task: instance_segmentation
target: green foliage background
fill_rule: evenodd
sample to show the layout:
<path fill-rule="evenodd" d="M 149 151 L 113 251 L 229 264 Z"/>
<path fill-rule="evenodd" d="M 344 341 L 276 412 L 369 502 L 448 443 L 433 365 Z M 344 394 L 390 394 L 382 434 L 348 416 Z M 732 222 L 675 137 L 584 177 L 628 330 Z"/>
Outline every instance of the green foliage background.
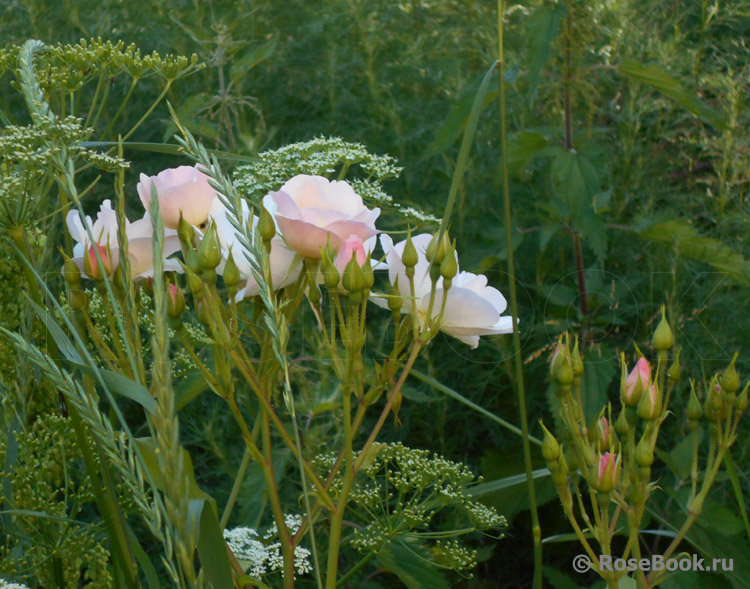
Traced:
<path fill-rule="evenodd" d="M 555 335 L 570 328 L 586 338 L 586 397 L 593 413 L 604 400 L 617 400 L 617 352 L 633 353 L 632 342 L 648 353 L 653 322 L 660 303 L 667 302 L 688 376 L 699 377 L 723 368 L 737 348 L 741 367 L 747 367 L 749 320 L 743 306 L 750 285 L 748 183 L 748 47 L 743 36 L 750 25 L 750 2 L 573 0 L 567 2 L 511 4 L 505 13 L 511 182 L 524 359 L 533 435 L 539 435 L 535 417 L 550 417 L 545 366 Z M 363 143 L 371 152 L 395 155 L 405 172 L 386 187 L 398 200 L 441 215 L 458 151 L 458 139 L 480 80 L 497 55 L 496 4 L 447 0 L 377 0 L 168 2 L 104 0 L 95 5 L 76 1 L 11 0 L 0 7 L 0 37 L 6 46 L 34 37 L 51 44 L 93 37 L 136 43 L 142 50 L 197 55 L 207 68 L 175 84 L 166 96 L 188 127 L 210 146 L 247 155 L 324 134 Z M 463 460 L 492 480 L 522 472 L 519 437 L 419 381 L 411 379 L 400 414 L 401 428 L 387 430 L 386 437 Z M 485 272 L 494 286 L 507 293 L 505 234 L 500 210 L 499 125 L 494 93 L 488 95 L 453 224 L 463 268 Z M 498 337 L 473 352 L 455 341 L 439 341 L 422 357 L 418 369 L 514 424 L 518 416 L 512 380 L 510 338 Z M 183 435 L 192 455 L 199 484 L 222 502 L 227 497 L 242 450 L 217 403 L 201 395 L 182 411 Z M 522 485 L 485 497 L 512 521 L 508 542 L 484 541 L 475 579 L 455 581 L 471 587 L 527 586 L 531 575 L 531 538 Z M 749 488 L 750 451 L 746 434 L 734 450 L 740 493 L 725 476 L 714 495 L 717 517 L 705 516 L 697 533 L 701 550 L 723 556 L 749 546 L 750 530 L 739 515 Z M 650 524 L 654 529 L 679 516 L 680 498 L 679 448 L 664 447 L 663 496 Z M 570 561 L 578 551 L 574 543 L 551 543 L 544 548 L 549 585 L 572 588 L 586 582 L 571 571 Z M 179 164 L 174 157 L 133 151 L 128 193 L 136 209 L 136 174 Z M 132 140 L 166 141 L 174 130 L 162 105 Z M 17 306 L 19 294 L 10 283 L 2 289 L 0 321 L 9 329 L 22 329 Z M 23 110 L 7 75 L 1 79 L 0 106 L 11 122 L 23 122 Z M 589 313 L 581 312 L 573 236 L 581 235 Z M 568 532 L 554 501 L 541 508 L 544 536 Z M 147 79 L 127 108 L 126 119 L 134 123 L 155 97 Z M 260 512 L 254 499 L 241 504 L 236 518 L 249 523 Z M 671 580 L 672 586 L 709 586 L 710 576 Z M 679 408 L 670 426 L 675 440 L 685 432 Z M 554 498 L 551 487 L 543 481 L 537 491 L 544 502 Z M 3 272 L 14 273 L 11 252 L 4 250 Z M 104 184 L 90 197 L 92 205 L 108 195 Z M 315 366 L 309 368 L 311 387 L 322 386 Z M 6 386 L 15 379 L 11 367 L 2 366 Z M 324 423 L 309 435 L 331 436 Z M 113 86 L 113 96 L 127 88 Z"/>

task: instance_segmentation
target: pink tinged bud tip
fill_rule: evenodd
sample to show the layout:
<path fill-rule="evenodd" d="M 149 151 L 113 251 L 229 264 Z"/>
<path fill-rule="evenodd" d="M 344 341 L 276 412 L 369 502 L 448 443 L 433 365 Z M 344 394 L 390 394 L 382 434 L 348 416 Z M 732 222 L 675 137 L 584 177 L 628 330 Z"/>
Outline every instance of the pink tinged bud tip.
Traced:
<path fill-rule="evenodd" d="M 178 295 L 177 286 L 174 284 L 169 284 L 168 287 L 168 295 L 172 303 L 176 305 L 177 303 L 177 299 Z"/>
<path fill-rule="evenodd" d="M 650 373 L 650 367 L 646 358 L 640 358 L 633 369 L 629 374 L 626 380 L 625 387 L 625 400 L 635 403 L 643 392 L 648 388 Z"/>
<path fill-rule="evenodd" d="M 99 244 L 94 244 L 88 248 L 84 265 L 85 272 L 92 278 L 103 278 L 97 257 L 97 251 L 104 267 L 105 275 L 110 275 L 112 270 L 111 265 L 111 261 L 105 247 Z"/>
<path fill-rule="evenodd" d="M 602 416 L 599 422 L 599 427 L 602 437 L 605 441 L 609 439 L 609 434 L 610 428 L 609 423 L 606 417 Z"/>
<path fill-rule="evenodd" d="M 343 273 L 347 265 L 351 260 L 354 255 L 357 263 L 361 268 L 365 264 L 367 257 L 363 241 L 358 235 L 350 235 L 344 242 L 336 258 L 335 264 L 340 273 Z"/>

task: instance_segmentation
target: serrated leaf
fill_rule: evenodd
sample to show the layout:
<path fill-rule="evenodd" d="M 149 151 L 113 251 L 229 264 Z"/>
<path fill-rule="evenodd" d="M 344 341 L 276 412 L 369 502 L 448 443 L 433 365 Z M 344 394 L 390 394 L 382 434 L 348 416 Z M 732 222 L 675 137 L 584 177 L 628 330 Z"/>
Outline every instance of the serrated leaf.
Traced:
<path fill-rule="evenodd" d="M 567 14 L 567 6 L 563 3 L 553 5 L 543 4 L 532 14 L 528 21 L 526 37 L 529 41 L 527 49 L 527 57 L 529 81 L 529 95 L 533 96 L 536 92 L 541 72 L 548 59 L 552 42 L 557 36 L 560 24 L 565 18 Z"/>
<path fill-rule="evenodd" d="M 548 141 L 545 136 L 540 133 L 532 132 L 524 132 L 509 138 L 507 143 L 508 155 L 507 160 L 508 168 L 508 172 L 511 176 L 520 172 L 535 156 L 540 154 L 544 148 L 548 146 Z"/>
<path fill-rule="evenodd" d="M 646 66 L 632 60 L 624 60 L 617 69 L 623 74 L 639 82 L 646 84 L 679 103 L 682 106 L 705 121 L 719 128 L 724 128 L 726 124 L 721 115 L 701 101 L 694 93 L 688 90 L 662 66 L 657 64 Z"/>
<path fill-rule="evenodd" d="M 701 235 L 697 229 L 682 220 L 672 220 L 655 224 L 638 231 L 639 235 L 645 239 L 672 246 L 678 254 L 687 258 L 707 263 L 719 270 L 726 272 L 731 279 L 740 284 L 750 287 L 750 263 L 741 255 L 719 240 Z"/>

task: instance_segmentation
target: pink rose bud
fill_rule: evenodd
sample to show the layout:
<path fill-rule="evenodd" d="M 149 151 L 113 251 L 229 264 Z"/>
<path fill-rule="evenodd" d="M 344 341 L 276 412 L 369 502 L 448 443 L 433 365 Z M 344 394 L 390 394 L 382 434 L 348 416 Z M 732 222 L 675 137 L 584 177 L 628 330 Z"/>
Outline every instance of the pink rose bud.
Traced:
<path fill-rule="evenodd" d="M 351 260 L 354 255 L 357 263 L 361 267 L 366 263 L 367 256 L 362 239 L 356 235 L 350 235 L 344 242 L 335 260 L 335 266 L 342 275 L 347 265 Z"/>
<path fill-rule="evenodd" d="M 650 367 L 646 358 L 640 358 L 633 369 L 628 376 L 622 388 L 622 399 L 625 404 L 632 407 L 636 407 L 644 390 L 648 388 L 650 373 Z"/>
<path fill-rule="evenodd" d="M 114 269 L 108 252 L 108 248 L 98 244 L 94 244 L 88 248 L 84 258 L 84 272 L 91 278 L 97 280 L 103 279 L 103 277 L 96 252 L 98 251 L 106 276 L 111 276 Z"/>
<path fill-rule="evenodd" d="M 616 487 L 619 476 L 620 456 L 607 451 L 605 454 L 600 456 L 597 467 L 597 478 L 594 485 L 600 493 L 609 493 Z"/>
<path fill-rule="evenodd" d="M 184 297 L 176 284 L 168 284 L 166 292 L 167 298 L 167 308 L 168 316 L 172 318 L 179 317 L 184 310 L 185 306 L 185 301 Z"/>
<path fill-rule="evenodd" d="M 597 435 L 599 444 L 602 449 L 609 449 L 610 445 L 610 425 L 606 417 L 602 416 L 597 423 Z"/>

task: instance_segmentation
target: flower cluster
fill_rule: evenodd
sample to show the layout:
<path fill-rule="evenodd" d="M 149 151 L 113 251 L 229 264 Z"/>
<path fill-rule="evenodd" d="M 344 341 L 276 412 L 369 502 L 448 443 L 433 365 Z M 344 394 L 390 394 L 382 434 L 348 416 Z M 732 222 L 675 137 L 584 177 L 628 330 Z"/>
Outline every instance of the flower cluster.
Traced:
<path fill-rule="evenodd" d="M 230 211 L 205 172 L 209 171 L 197 165 L 164 170 L 152 178 L 142 173 L 136 189 L 147 213 L 135 222 L 119 218 L 108 199 L 104 201 L 95 221 L 73 209 L 67 216 L 68 230 L 76 242 L 72 260 L 88 278 L 112 277 L 122 259 L 120 222 L 124 222 L 130 277 L 136 280 L 153 276 L 153 223 L 149 213 L 152 198 L 156 196 L 164 228 L 162 251 L 164 270 L 177 272 L 188 271 L 188 284 L 194 293 L 200 292 L 200 277 L 222 275 L 236 301 L 257 295 L 260 291 L 245 230 L 259 232 L 268 249 L 270 274 L 264 278 L 276 291 L 297 281 L 303 268 L 322 260 L 316 282 L 350 291 L 371 290 L 371 263 L 379 234 L 386 261 L 375 266 L 388 270 L 391 286 L 389 295 L 371 295 L 376 304 L 416 316 L 418 326 L 432 337 L 438 329 L 475 348 L 481 336 L 512 332 L 511 317 L 502 316 L 507 304 L 500 292 L 488 285 L 485 276 L 459 270 L 455 247 L 444 234 L 438 245 L 436 236 L 420 234 L 396 244 L 375 226 L 381 209 L 366 206 L 361 196 L 346 181 L 331 181 L 322 176 L 298 174 L 264 196 L 260 218 L 252 213 L 247 201 L 241 201 L 241 211 Z M 374 173 L 391 163 L 367 161 Z M 169 285 L 175 307 L 180 296 L 176 284 Z M 181 251 L 185 259 L 180 261 L 171 257 Z"/>
<path fill-rule="evenodd" d="M 262 536 L 255 529 L 248 527 L 240 527 L 224 530 L 223 534 L 229 548 L 244 568 L 252 577 L 259 578 L 282 569 L 283 564 L 281 552 L 281 545 L 277 537 L 278 533 L 274 523 Z M 311 572 L 313 568 L 310 561 L 311 553 L 308 549 L 301 546 L 296 546 L 294 552 L 294 563 L 296 574 L 301 575 Z M 294 515 L 285 515 L 285 521 L 290 533 L 295 533 L 301 524 L 301 517 Z"/>
<path fill-rule="evenodd" d="M 352 544 L 359 551 L 378 551 L 391 542 L 403 537 L 421 537 L 426 541 L 431 538 L 430 527 L 441 518 L 441 513 L 448 509 L 458 510 L 471 527 L 453 532 L 443 530 L 444 538 L 465 534 L 467 529 L 479 531 L 505 528 L 507 521 L 492 508 L 470 498 L 468 488 L 475 480 L 474 474 L 465 466 L 424 450 L 409 448 L 400 443 L 392 444 L 375 443 L 369 451 L 362 470 L 363 477 L 355 482 L 350 494 L 354 512 L 361 518 L 361 525 L 356 526 Z M 442 564 L 455 570 L 461 570 L 475 565 L 475 552 L 454 541 L 432 545 L 433 550 Z M 321 455 L 315 459 L 315 465 L 324 471 L 335 463 L 335 455 Z M 334 496 L 340 492 L 340 476 L 333 480 L 331 490 Z"/>

